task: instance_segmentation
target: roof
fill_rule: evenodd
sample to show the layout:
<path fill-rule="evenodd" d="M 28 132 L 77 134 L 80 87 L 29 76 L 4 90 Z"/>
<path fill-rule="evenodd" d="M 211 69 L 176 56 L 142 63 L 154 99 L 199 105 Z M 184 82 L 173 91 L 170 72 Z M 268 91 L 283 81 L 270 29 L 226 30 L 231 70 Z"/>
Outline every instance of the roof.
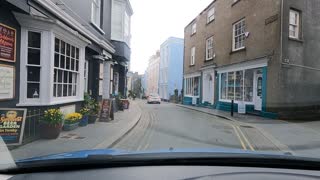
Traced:
<path fill-rule="evenodd" d="M 186 28 L 190 25 L 194 23 L 194 22 L 197 18 L 198 17 L 201 15 L 215 3 L 215 1 L 216 1 L 218 0 L 213 0 L 209 5 L 196 16 L 191 22 L 187 24 L 185 28 Z"/>

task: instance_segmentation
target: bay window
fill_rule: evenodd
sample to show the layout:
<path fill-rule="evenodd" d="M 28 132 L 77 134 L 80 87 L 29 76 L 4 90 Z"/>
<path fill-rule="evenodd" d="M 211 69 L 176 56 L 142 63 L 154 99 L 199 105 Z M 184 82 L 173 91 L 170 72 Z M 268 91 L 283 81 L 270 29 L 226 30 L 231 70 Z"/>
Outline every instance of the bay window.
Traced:
<path fill-rule="evenodd" d="M 200 84 L 199 85 L 200 81 L 200 77 L 192 77 L 190 78 L 185 78 L 185 95 L 188 96 L 199 96 L 200 88 L 199 90 Z"/>
<path fill-rule="evenodd" d="M 84 37 L 74 32 L 74 31 L 59 24 L 55 24 L 51 22 L 41 21 L 31 16 L 21 14 L 17 14 L 16 17 L 21 26 L 20 61 L 20 82 L 19 102 L 16 106 L 44 106 L 82 101 L 84 93 L 86 76 L 84 72 L 84 54 L 85 47 L 91 42 Z"/>
<path fill-rule="evenodd" d="M 40 61 L 41 41 L 41 33 L 37 32 L 28 31 L 27 60 L 27 98 L 34 99 L 38 99 L 40 95 L 40 77 L 41 65 Z"/>
<path fill-rule="evenodd" d="M 53 96 L 56 97 L 63 97 L 76 96 L 77 94 L 77 85 L 79 70 L 79 48 L 73 46 L 57 38 L 55 38 L 55 42 L 54 69 L 54 75 Z"/>
<path fill-rule="evenodd" d="M 228 100 L 243 101 L 251 103 L 253 102 L 253 89 L 254 71 L 257 69 L 245 69 L 247 70 L 232 71 L 230 72 L 220 73 L 220 100 Z"/>

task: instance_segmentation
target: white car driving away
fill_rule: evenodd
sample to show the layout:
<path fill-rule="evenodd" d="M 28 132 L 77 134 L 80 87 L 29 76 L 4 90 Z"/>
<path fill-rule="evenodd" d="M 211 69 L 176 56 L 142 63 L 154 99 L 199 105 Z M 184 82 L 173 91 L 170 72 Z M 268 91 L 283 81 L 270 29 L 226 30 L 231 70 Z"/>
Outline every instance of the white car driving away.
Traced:
<path fill-rule="evenodd" d="M 160 104 L 161 103 L 161 99 L 159 95 L 154 93 L 153 93 L 149 95 L 147 99 L 147 103 L 149 104 L 153 103 Z"/>

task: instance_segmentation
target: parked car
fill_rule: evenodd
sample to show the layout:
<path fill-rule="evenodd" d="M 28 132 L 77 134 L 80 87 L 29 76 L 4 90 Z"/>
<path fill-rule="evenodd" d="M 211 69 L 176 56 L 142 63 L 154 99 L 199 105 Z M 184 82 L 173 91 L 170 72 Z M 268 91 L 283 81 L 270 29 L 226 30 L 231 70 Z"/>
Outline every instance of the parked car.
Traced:
<path fill-rule="evenodd" d="M 149 104 L 153 103 L 160 104 L 161 103 L 161 99 L 159 95 L 154 93 L 152 94 L 150 94 L 147 99 L 147 103 Z"/>

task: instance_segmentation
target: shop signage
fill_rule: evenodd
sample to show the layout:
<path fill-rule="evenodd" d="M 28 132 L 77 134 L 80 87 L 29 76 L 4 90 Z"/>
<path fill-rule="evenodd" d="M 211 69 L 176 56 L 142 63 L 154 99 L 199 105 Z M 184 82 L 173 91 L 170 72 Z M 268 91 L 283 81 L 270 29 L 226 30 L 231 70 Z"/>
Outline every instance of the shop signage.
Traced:
<path fill-rule="evenodd" d="M 10 27 L 0 23 L 0 60 L 11 62 L 15 62 L 16 60 L 16 29 L 14 29 Z"/>
<path fill-rule="evenodd" d="M 1 65 L 0 66 L 0 100 L 9 99 L 10 99 L 14 98 L 14 94 L 15 90 L 14 86 L 15 82 L 15 71 L 13 66 Z"/>
<path fill-rule="evenodd" d="M 107 99 L 103 99 L 102 102 L 100 113 L 100 121 L 103 122 L 108 122 L 109 120 L 110 115 L 111 111 L 111 100 Z"/>
<path fill-rule="evenodd" d="M 0 109 L 0 135 L 1 137 L 7 145 L 21 145 L 23 136 L 24 132 L 24 128 L 26 115 L 26 109 Z"/>

